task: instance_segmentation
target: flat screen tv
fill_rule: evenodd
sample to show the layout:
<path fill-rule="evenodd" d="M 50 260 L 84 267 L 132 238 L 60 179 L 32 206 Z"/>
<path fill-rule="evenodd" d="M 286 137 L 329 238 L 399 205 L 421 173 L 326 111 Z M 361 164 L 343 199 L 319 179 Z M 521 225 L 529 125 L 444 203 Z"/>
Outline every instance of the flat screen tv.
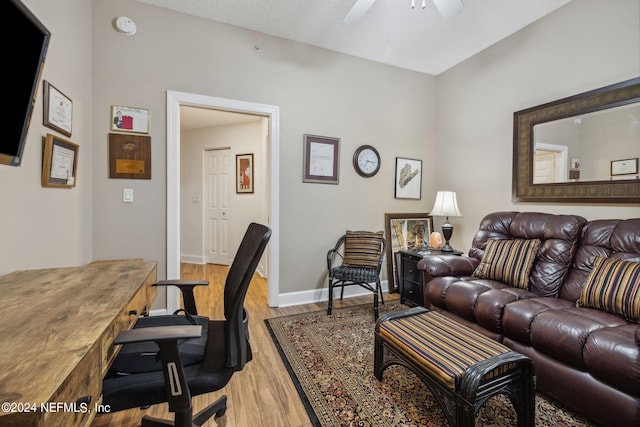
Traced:
<path fill-rule="evenodd" d="M 2 49 L 3 65 L 5 104 L 3 122 L 3 134 L 0 138 L 0 165 L 20 166 L 33 109 L 35 102 L 48 45 L 51 34 L 26 6 L 18 0 L 2 0 L 0 8 L 4 23 L 1 31 L 3 43 Z"/>

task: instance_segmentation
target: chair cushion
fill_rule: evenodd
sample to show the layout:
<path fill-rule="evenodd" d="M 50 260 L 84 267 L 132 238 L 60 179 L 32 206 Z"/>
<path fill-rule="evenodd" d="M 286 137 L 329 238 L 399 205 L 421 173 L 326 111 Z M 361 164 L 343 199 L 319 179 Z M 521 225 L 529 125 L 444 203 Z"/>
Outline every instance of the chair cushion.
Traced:
<path fill-rule="evenodd" d="M 587 278 L 582 292 L 578 301 L 578 305 L 608 312 L 636 322 L 640 322 L 640 262 L 636 262 L 599 256 L 595 258 L 594 266 Z"/>
<path fill-rule="evenodd" d="M 490 239 L 487 243 L 482 260 L 478 266 L 473 272 L 472 276 L 478 278 L 496 280 L 521 289 L 528 289 L 529 285 L 529 274 L 536 257 L 541 241 L 538 239 Z"/>
<path fill-rule="evenodd" d="M 159 347 L 153 342 L 148 341 L 123 345 L 111 366 L 111 371 L 123 374 L 135 374 L 162 370 L 162 365 L 159 353 Z M 204 358 L 208 334 L 209 318 L 201 316 L 194 316 L 195 322 L 202 327 L 202 334 L 199 338 L 179 340 L 179 348 L 180 356 L 183 366 L 191 366 L 202 362 Z M 162 326 L 175 326 L 192 324 L 185 316 L 179 315 L 142 316 L 137 320 L 134 328 L 142 328 Z"/>
<path fill-rule="evenodd" d="M 348 231 L 346 233 L 343 264 L 350 267 L 377 268 L 380 261 L 383 235 L 382 231 L 375 232 L 361 231 Z"/>

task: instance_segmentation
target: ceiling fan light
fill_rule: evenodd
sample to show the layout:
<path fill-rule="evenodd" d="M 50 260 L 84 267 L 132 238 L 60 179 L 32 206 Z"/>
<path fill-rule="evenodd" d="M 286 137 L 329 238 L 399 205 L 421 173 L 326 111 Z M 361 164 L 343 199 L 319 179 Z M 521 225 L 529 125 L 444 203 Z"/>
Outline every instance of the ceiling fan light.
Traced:
<path fill-rule="evenodd" d="M 433 0 L 433 1 L 441 16 L 446 19 L 451 18 L 455 16 L 462 10 L 463 6 L 462 0 Z"/>

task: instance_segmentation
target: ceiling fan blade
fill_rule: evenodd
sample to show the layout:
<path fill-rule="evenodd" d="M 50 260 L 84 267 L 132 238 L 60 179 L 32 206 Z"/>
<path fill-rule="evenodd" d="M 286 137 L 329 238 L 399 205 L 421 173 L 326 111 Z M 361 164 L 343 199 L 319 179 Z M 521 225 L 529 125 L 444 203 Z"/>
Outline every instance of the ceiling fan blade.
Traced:
<path fill-rule="evenodd" d="M 343 22 L 348 24 L 358 22 L 370 8 L 375 1 L 376 0 L 356 0 L 355 4 L 352 7 L 345 17 L 344 16 Z"/>
<path fill-rule="evenodd" d="M 432 0 L 438 10 L 441 16 L 446 19 L 451 18 L 458 14 L 462 10 L 463 6 L 462 0 Z"/>

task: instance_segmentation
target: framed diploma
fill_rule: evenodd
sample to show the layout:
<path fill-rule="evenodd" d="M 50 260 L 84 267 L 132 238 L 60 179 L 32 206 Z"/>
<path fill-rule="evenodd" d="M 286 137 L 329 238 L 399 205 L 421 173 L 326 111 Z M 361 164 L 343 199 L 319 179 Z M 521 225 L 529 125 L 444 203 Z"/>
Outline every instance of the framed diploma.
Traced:
<path fill-rule="evenodd" d="M 44 80 L 43 124 L 48 127 L 68 137 L 72 136 L 72 126 L 73 104 L 70 98 L 69 98 L 47 81 Z"/>
<path fill-rule="evenodd" d="M 77 179 L 78 145 L 64 139 L 58 137 L 51 134 L 47 134 L 43 142 L 44 147 L 43 152 L 42 186 L 47 187 L 71 188 L 76 186 Z"/>
<path fill-rule="evenodd" d="M 304 147 L 303 182 L 335 184 L 339 184 L 339 138 L 334 138 L 304 134 Z"/>
<path fill-rule="evenodd" d="M 638 174 L 638 158 L 631 158 L 627 159 L 611 161 L 611 176 L 628 175 Z"/>

